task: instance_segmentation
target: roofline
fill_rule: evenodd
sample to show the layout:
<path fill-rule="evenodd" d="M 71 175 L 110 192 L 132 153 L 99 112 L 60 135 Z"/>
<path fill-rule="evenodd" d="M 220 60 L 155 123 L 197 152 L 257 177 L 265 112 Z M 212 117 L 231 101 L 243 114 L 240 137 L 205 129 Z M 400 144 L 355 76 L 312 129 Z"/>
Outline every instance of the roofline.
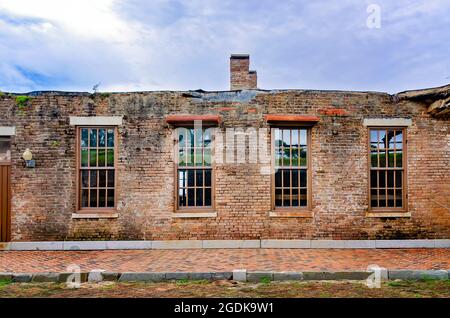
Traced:
<path fill-rule="evenodd" d="M 96 93 L 72 91 L 61 91 L 49 90 L 33 91 L 24 93 L 6 92 L 2 92 L 5 94 L 33 96 L 37 96 L 49 94 L 72 96 L 92 96 L 106 94 L 136 94 L 159 93 L 192 93 L 192 92 L 208 94 L 233 92 L 250 91 L 255 91 L 269 93 L 296 92 L 307 93 L 333 93 L 356 94 L 370 94 L 391 96 L 395 96 L 399 98 L 419 98 L 439 95 L 446 96 L 450 96 L 450 84 L 438 87 L 403 91 L 398 93 L 392 94 L 386 92 L 374 91 L 331 90 L 311 89 L 258 89 L 236 90 L 221 90 L 205 91 L 201 89 L 193 90 L 177 90 L 133 91 L 96 92 Z"/>

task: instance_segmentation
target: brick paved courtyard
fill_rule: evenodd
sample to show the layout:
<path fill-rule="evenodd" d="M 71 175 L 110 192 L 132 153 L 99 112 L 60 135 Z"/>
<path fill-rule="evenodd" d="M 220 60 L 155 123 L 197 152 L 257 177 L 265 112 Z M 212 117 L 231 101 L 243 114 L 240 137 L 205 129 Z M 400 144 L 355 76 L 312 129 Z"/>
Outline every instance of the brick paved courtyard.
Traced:
<path fill-rule="evenodd" d="M 120 272 L 148 272 L 153 271 L 188 272 L 231 271 L 235 269 L 286 271 L 337 271 L 366 270 L 368 265 L 375 264 L 388 269 L 450 269 L 450 249 L 200 249 L 196 250 L 116 250 L 94 251 L 0 251 L 0 272 L 41 272 L 64 271 L 71 264 L 78 264 L 83 272 L 95 269 Z"/>

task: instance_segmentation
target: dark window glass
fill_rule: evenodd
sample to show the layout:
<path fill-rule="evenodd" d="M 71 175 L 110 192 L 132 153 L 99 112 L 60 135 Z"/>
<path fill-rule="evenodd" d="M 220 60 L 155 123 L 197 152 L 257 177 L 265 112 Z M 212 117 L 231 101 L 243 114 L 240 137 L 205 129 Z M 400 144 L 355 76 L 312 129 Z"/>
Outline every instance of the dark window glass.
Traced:
<path fill-rule="evenodd" d="M 308 164 L 307 160 L 308 154 L 307 129 L 301 128 L 276 128 L 273 130 L 274 138 L 275 181 L 274 198 L 275 207 L 292 207 L 307 206 L 307 174 Z"/>
<path fill-rule="evenodd" d="M 115 173 L 114 156 L 114 136 L 115 130 L 110 128 L 80 128 L 79 131 L 79 155 L 80 161 L 78 169 L 80 169 L 80 179 L 79 186 L 81 189 L 80 208 L 102 208 L 115 206 L 114 191 L 115 182 L 114 177 Z"/>
<path fill-rule="evenodd" d="M 178 196 L 178 207 L 210 207 L 212 203 L 212 196 L 211 192 L 212 182 L 212 151 L 211 147 L 212 139 L 212 129 L 178 128 L 176 135 L 178 138 L 177 142 L 178 156 L 178 182 L 177 186 Z"/>
<path fill-rule="evenodd" d="M 403 151 L 404 147 L 403 134 L 403 130 L 398 128 L 375 128 L 370 130 L 370 160 L 371 164 L 370 179 L 370 207 L 381 209 L 386 208 L 391 209 L 403 207 L 403 200 L 402 196 L 403 188 L 403 174 L 404 170 L 403 163 Z"/>

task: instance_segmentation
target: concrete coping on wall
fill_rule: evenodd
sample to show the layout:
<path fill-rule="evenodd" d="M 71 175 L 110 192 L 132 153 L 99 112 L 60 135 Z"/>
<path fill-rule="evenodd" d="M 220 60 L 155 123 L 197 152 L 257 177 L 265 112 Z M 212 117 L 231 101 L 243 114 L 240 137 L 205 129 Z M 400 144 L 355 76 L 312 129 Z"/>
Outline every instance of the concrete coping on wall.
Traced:
<path fill-rule="evenodd" d="M 365 280 L 371 283 L 376 283 L 376 278 L 380 282 L 391 280 L 445 280 L 449 279 L 450 270 L 389 270 L 385 268 L 378 268 L 378 274 L 374 270 L 362 271 L 253 271 L 248 271 L 245 269 L 237 269 L 232 271 L 212 272 L 110 272 L 103 270 L 95 270 L 88 272 L 73 273 L 69 272 L 24 273 L 6 272 L 0 272 L 0 280 L 8 280 L 13 282 L 22 283 L 32 282 L 37 283 L 47 283 L 51 282 L 58 283 L 71 283 L 77 274 L 80 283 L 89 282 L 93 283 L 105 281 L 132 282 L 156 282 L 186 280 L 231 280 L 243 282 L 251 282 L 255 283 L 271 281 L 316 281 L 339 280 L 354 280 L 358 281 Z"/>
<path fill-rule="evenodd" d="M 403 240 L 275 240 L 270 239 L 266 240 L 179 240 L 157 241 L 59 241 L 37 242 L 18 242 L 0 243 L 0 250 L 30 251 L 35 250 L 107 250 L 134 249 L 206 249 L 210 248 L 219 249 L 252 248 L 251 249 L 259 248 L 276 249 L 280 248 L 289 249 L 379 249 L 412 248 L 450 248 L 450 239 L 433 239 Z"/>

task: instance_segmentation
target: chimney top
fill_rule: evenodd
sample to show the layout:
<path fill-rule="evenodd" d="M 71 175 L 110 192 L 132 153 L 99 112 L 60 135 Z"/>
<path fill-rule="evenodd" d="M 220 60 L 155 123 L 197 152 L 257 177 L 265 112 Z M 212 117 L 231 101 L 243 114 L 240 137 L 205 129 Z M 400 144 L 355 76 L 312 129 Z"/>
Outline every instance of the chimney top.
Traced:
<path fill-rule="evenodd" d="M 229 58 L 234 59 L 249 59 L 250 55 L 249 57 L 249 54 L 231 54 L 231 57 Z"/>
<path fill-rule="evenodd" d="M 257 89 L 257 74 L 255 70 L 249 70 L 250 58 L 249 54 L 231 54 L 230 59 L 230 90 Z"/>

